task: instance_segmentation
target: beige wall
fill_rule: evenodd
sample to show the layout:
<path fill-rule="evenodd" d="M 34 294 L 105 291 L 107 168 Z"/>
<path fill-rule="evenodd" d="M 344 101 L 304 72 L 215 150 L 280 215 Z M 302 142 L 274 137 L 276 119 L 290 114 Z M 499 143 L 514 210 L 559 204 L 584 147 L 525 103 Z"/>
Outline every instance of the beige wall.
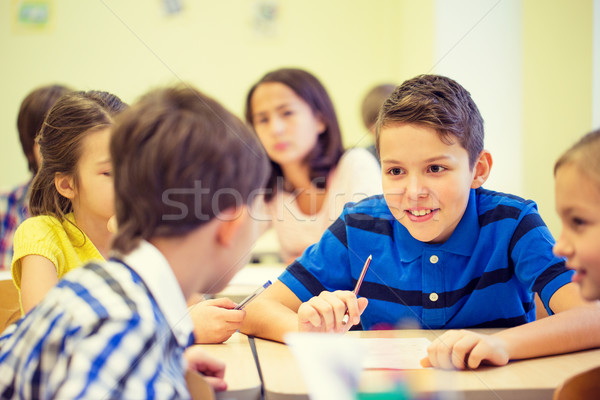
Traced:
<path fill-rule="evenodd" d="M 3 20 L 0 30 L 1 71 L 0 112 L 0 189 L 6 189 L 28 178 L 27 168 L 19 146 L 15 123 L 20 102 L 29 91 L 42 84 L 59 81 L 78 89 L 100 89 L 112 91 L 129 103 L 151 87 L 185 80 L 216 98 L 237 114 L 241 116 L 246 93 L 252 83 L 269 70 L 284 66 L 298 66 L 313 71 L 324 83 L 332 97 L 340 118 L 346 145 L 370 143 L 360 123 L 359 108 L 361 98 L 372 85 L 385 81 L 399 82 L 430 67 L 432 42 L 432 1 L 419 2 L 417 7 L 412 1 L 382 0 L 372 2 L 337 0 L 277 1 L 279 16 L 273 30 L 263 33 L 253 27 L 254 7 L 259 1 L 239 0 L 216 1 L 184 0 L 184 13 L 165 17 L 159 0 L 103 0 L 54 0 L 55 11 L 53 28 L 37 33 L 22 33 L 14 30 L 9 21 L 12 1 L 0 1 L 0 14 Z"/>
<path fill-rule="evenodd" d="M 563 151 L 582 135 L 592 129 L 592 62 L 593 0 L 555 0 L 551 1 L 537 0 L 523 2 L 523 99 L 524 133 L 523 137 L 524 159 L 523 173 L 526 196 L 538 202 L 540 212 L 555 236 L 559 234 L 560 224 L 554 209 L 553 164 Z"/>
<path fill-rule="evenodd" d="M 268 70 L 283 66 L 299 66 L 310 70 L 320 77 L 330 92 L 338 111 L 347 145 L 366 145 L 370 139 L 364 134 L 358 111 L 361 98 L 371 85 L 385 81 L 400 82 L 419 73 L 435 71 L 466 71 L 473 79 L 464 84 L 481 104 L 486 120 L 513 129 L 515 116 L 496 106 L 493 93 L 498 88 L 511 87 L 510 92 L 522 109 L 515 146 L 521 150 L 513 155 L 508 145 L 491 129 L 486 140 L 497 160 L 494 173 L 512 175 L 518 183 L 509 190 L 534 199 L 555 234 L 559 227 L 553 210 L 552 165 L 558 154 L 580 135 L 591 129 L 592 31 L 593 0 L 527 0 L 479 0 L 476 12 L 466 0 L 444 0 L 443 10 L 436 1 L 388 0 L 368 1 L 328 0 L 277 0 L 279 16 L 273 30 L 262 34 L 252 26 L 254 6 L 261 1 L 239 0 L 216 1 L 184 0 L 184 13 L 165 17 L 159 1 L 128 0 L 54 0 L 54 23 L 49 29 L 36 33 L 16 32 L 11 23 L 11 1 L 0 2 L 0 51 L 2 55 L 0 105 L 0 190 L 11 187 L 28 178 L 26 163 L 19 147 L 15 124 L 19 103 L 32 88 L 52 82 L 62 82 L 78 89 L 103 89 L 116 93 L 129 103 L 151 87 L 185 80 L 217 98 L 238 115 L 242 113 L 245 95 L 250 85 Z M 509 33 L 513 37 L 522 36 L 518 55 L 506 49 L 494 68 L 498 71 L 510 64 L 522 79 L 514 90 L 514 79 L 496 74 L 484 62 L 481 69 L 471 67 L 497 53 L 487 45 L 511 47 L 503 38 Z M 440 19 L 456 36 L 456 46 L 447 42 L 440 49 Z M 452 61 L 452 69 L 446 70 L 435 54 L 444 54 L 446 64 Z M 452 77 L 463 80 L 459 72 L 447 72 Z M 490 189 L 505 189 L 492 180 Z M 469 19 L 459 18 L 469 10 Z"/>

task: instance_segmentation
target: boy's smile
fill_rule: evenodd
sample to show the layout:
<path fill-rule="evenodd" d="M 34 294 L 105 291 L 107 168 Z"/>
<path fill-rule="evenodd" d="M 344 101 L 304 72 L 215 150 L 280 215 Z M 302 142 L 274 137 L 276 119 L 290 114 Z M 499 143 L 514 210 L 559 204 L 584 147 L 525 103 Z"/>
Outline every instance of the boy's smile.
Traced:
<path fill-rule="evenodd" d="M 400 124 L 382 128 L 379 138 L 384 196 L 392 214 L 410 233 L 414 238 L 423 242 L 440 243 L 445 242 L 451 235 L 461 219 L 467 205 L 471 188 L 478 188 L 487 178 L 491 164 L 491 158 L 486 150 L 482 152 L 472 170 L 469 165 L 469 157 L 467 151 L 452 137 L 453 143 L 442 141 L 437 131 L 424 125 Z"/>

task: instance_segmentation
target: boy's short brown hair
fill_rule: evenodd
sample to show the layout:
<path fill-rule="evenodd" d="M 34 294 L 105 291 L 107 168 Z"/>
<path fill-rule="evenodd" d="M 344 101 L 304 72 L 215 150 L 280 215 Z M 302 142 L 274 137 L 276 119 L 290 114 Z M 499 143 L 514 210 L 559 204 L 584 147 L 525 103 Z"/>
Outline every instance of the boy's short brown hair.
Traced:
<path fill-rule="evenodd" d="M 579 168 L 584 173 L 594 180 L 596 184 L 600 186 L 600 128 L 586 134 L 563 154 L 557 161 L 554 168 L 554 172 L 555 176 L 560 167 L 567 164 L 573 164 Z"/>
<path fill-rule="evenodd" d="M 257 137 L 236 117 L 214 100 L 188 86 L 160 89 L 150 92 L 117 119 L 110 146 L 114 170 L 115 206 L 118 228 L 112 246 L 114 250 L 126 255 L 136 247 L 141 239 L 147 240 L 153 237 L 174 237 L 183 235 L 208 222 L 225 209 L 251 203 L 265 183 L 269 172 L 268 159 Z"/>
<path fill-rule="evenodd" d="M 379 153 L 379 140 L 381 129 L 398 124 L 419 124 L 428 126 L 435 129 L 440 135 L 441 140 L 447 143 L 453 143 L 453 137 L 457 139 L 461 146 L 468 151 L 470 167 L 473 168 L 477 158 L 483 149 L 484 138 L 483 119 L 475 103 L 472 99 L 468 91 L 455 81 L 447 77 L 436 75 L 420 75 L 399 85 L 382 106 L 377 122 L 376 131 L 376 146 Z"/>

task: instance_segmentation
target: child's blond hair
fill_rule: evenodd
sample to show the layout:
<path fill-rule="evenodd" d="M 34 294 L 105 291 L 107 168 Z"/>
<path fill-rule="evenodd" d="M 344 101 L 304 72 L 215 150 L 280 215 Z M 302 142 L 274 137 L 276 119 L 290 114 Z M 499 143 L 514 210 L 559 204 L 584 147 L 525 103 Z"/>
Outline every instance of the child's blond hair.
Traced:
<path fill-rule="evenodd" d="M 566 164 L 573 164 L 579 168 L 582 172 L 586 174 L 591 178 L 595 180 L 596 184 L 600 186 L 600 129 L 597 129 L 585 135 L 562 155 L 557 161 L 554 168 L 554 172 L 555 176 L 560 167 Z"/>

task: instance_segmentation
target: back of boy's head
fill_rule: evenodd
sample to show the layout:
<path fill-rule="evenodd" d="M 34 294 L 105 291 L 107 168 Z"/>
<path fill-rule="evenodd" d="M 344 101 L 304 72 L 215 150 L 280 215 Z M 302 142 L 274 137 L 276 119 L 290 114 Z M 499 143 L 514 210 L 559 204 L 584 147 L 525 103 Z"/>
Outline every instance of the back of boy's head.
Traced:
<path fill-rule="evenodd" d="M 376 125 L 376 146 L 379 153 L 379 137 L 383 128 L 403 124 L 412 124 L 428 126 L 436 130 L 445 143 L 450 144 L 456 141 L 468 152 L 470 165 L 472 169 L 483 148 L 484 138 L 483 119 L 475 103 L 467 90 L 455 81 L 447 77 L 436 75 L 420 75 L 399 85 L 382 106 Z"/>
<path fill-rule="evenodd" d="M 35 138 L 39 134 L 45 117 L 52 106 L 61 96 L 73 91 L 67 87 L 60 85 L 48 85 L 36 89 L 29 93 L 22 102 L 20 108 L 17 119 L 17 127 L 22 148 L 28 162 L 28 167 L 32 174 L 36 173 L 39 167 L 35 158 L 34 149 Z"/>
<path fill-rule="evenodd" d="M 265 183 L 269 173 L 268 158 L 257 138 L 244 123 L 214 100 L 190 87 L 178 87 L 155 90 L 149 93 L 118 118 L 111 141 L 111 157 L 114 169 L 115 203 L 118 231 L 113 241 L 113 249 L 122 254 L 126 254 L 136 248 L 140 240 L 148 240 L 155 237 L 177 237 L 188 233 L 218 216 L 221 211 L 251 204 Z"/>
<path fill-rule="evenodd" d="M 57 100 L 46 116 L 40 132 L 36 139 L 39 144 L 42 157 L 42 164 L 32 183 L 30 197 L 30 211 L 32 215 L 52 215 L 62 220 L 66 214 L 73 209 L 70 200 L 59 194 L 54 184 L 55 176 L 61 174 L 71 176 L 77 186 L 77 166 L 82 153 L 82 143 L 87 134 L 111 125 L 115 116 L 128 106 L 116 96 L 107 92 L 97 91 L 68 93 Z"/>
<path fill-rule="evenodd" d="M 361 113 L 364 126 L 369 130 L 376 124 L 379 112 L 383 104 L 394 91 L 397 85 L 392 84 L 381 84 L 372 88 L 365 96 L 362 102 L 361 109 Z"/>
<path fill-rule="evenodd" d="M 562 155 L 555 164 L 554 171 L 555 176 L 560 167 L 568 164 L 572 164 L 578 167 L 581 172 L 593 179 L 598 186 L 600 186 L 600 129 L 597 129 L 585 135 Z"/>

